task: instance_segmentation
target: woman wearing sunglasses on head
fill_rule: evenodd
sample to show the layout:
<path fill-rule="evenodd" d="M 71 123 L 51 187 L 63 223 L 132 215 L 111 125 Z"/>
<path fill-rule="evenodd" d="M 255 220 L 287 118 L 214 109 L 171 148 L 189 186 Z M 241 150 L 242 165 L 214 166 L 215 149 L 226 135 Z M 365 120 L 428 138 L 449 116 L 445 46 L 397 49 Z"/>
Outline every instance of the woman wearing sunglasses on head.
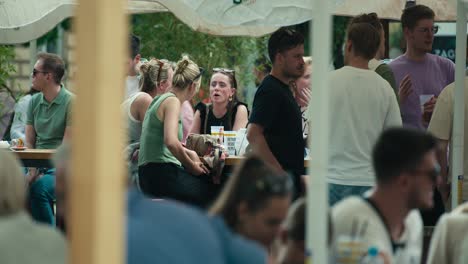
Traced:
<path fill-rule="evenodd" d="M 172 87 L 165 93 L 154 98 L 145 115 L 142 131 L 138 164 L 139 168 L 139 186 L 144 193 L 152 197 L 173 199 L 203 207 L 214 197 L 212 178 L 206 177 L 209 172 L 196 153 L 183 147 L 182 142 L 182 124 L 180 118 L 180 111 L 182 102 L 189 100 L 194 96 L 199 87 L 202 73 L 202 69 L 185 55 L 178 63 L 173 76 Z"/>
<path fill-rule="evenodd" d="M 211 126 L 224 126 L 224 130 L 228 131 L 232 130 L 236 131 L 241 128 L 245 128 L 248 122 L 248 110 L 246 104 L 238 101 L 236 96 L 237 84 L 234 70 L 214 67 L 210 82 L 210 98 L 211 104 L 206 105 L 201 102 L 195 107 L 196 111 L 195 112 L 191 133 L 200 134 L 211 134 Z"/>

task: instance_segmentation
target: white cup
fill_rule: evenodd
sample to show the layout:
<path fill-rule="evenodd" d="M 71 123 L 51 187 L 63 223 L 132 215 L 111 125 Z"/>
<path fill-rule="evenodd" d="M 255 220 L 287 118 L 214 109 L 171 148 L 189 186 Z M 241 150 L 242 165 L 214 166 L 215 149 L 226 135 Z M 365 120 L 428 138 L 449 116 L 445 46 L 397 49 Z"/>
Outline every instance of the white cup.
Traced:
<path fill-rule="evenodd" d="M 431 100 L 432 96 L 433 97 L 435 96 L 432 94 L 422 94 L 419 96 L 421 109 L 422 113 L 424 110 L 424 104 Z"/>

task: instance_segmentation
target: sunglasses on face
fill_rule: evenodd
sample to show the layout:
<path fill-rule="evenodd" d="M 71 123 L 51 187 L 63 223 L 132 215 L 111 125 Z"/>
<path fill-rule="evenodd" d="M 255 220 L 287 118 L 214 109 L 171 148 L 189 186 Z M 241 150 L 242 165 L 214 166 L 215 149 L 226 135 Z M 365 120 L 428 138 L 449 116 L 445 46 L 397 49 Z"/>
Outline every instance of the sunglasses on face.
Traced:
<path fill-rule="evenodd" d="M 441 170 L 439 165 L 436 165 L 433 169 L 427 170 L 414 170 L 415 173 L 423 174 L 428 176 L 433 182 L 437 182 L 437 178 L 440 174 L 440 172 Z"/>
<path fill-rule="evenodd" d="M 39 73 L 47 74 L 50 72 L 35 70 L 37 69 L 33 69 L 32 73 L 32 77 L 33 75 L 34 77 Z"/>
<path fill-rule="evenodd" d="M 429 27 L 420 28 L 416 28 L 416 31 L 420 32 L 425 34 L 431 32 L 433 34 L 437 34 L 438 30 L 439 30 L 439 26 L 435 26 L 428 28 Z"/>

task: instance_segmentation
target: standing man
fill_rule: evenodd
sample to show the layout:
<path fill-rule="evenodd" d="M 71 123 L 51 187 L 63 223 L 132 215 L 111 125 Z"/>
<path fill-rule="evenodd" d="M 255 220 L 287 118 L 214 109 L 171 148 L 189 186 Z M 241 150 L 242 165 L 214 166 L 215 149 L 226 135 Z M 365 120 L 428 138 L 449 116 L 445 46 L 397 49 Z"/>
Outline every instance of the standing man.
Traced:
<path fill-rule="evenodd" d="M 445 58 L 431 54 L 434 35 L 438 31 L 438 27 L 434 25 L 434 11 L 425 5 L 415 5 L 405 9 L 401 17 L 402 27 L 406 42 L 406 52 L 390 63 L 390 66 L 394 73 L 397 85 L 401 87 L 399 94 L 403 124 L 406 126 L 413 127 L 420 129 L 426 129 L 429 122 L 438 97 L 443 88 L 454 81 L 455 68 L 453 62 Z M 434 226 L 440 216 L 445 210 L 441 195 L 436 188 L 434 198 L 435 205 L 432 210 L 422 213 L 425 225 Z M 401 85 L 405 78 L 410 85 Z"/>
<path fill-rule="evenodd" d="M 31 99 L 29 106 L 25 131 L 26 143 L 26 147 L 34 149 L 55 149 L 62 144 L 62 141 L 70 136 L 71 130 L 71 108 L 72 94 L 60 83 L 65 72 L 65 66 L 63 61 L 58 55 L 47 53 L 39 53 L 32 74 L 32 84 L 34 88 L 40 92 L 34 95 Z M 30 207 L 33 218 L 38 221 L 46 223 L 54 224 L 54 216 L 52 206 L 55 200 L 55 169 L 37 169 L 30 168 L 28 174 L 28 178 L 30 186 L 29 192 Z"/>
<path fill-rule="evenodd" d="M 126 84 L 126 91 L 124 100 L 128 98 L 139 91 L 139 82 L 137 69 L 137 65 L 139 65 L 141 57 L 140 52 L 140 38 L 132 34 L 131 34 L 129 38 L 130 50 L 129 49 L 130 55 L 128 59 L 128 64 Z"/>
<path fill-rule="evenodd" d="M 404 10 L 401 18 L 402 28 L 406 42 L 406 52 L 390 63 L 398 87 L 406 76 L 408 76 L 411 86 L 399 90 L 402 115 L 404 125 L 421 129 L 425 129 L 429 121 L 437 99 L 443 88 L 454 81 L 454 75 L 455 71 L 453 62 L 445 58 L 431 54 L 432 47 L 434 36 L 438 31 L 438 27 L 434 25 L 434 11 L 425 5 L 415 5 Z M 420 95 L 432 95 L 432 98 L 427 102 L 420 102 Z M 423 109 L 421 109 L 421 103 L 425 103 Z"/>
<path fill-rule="evenodd" d="M 356 235 L 355 239 L 363 242 L 363 250 L 375 247 L 393 263 L 420 263 L 422 253 L 423 229 L 420 213 L 416 209 L 431 208 L 433 204 L 433 188 L 440 171 L 436 158 L 436 139 L 430 135 L 421 131 L 403 128 L 394 128 L 385 131 L 378 139 L 373 150 L 372 159 L 377 183 L 369 197 L 350 197 L 338 203 L 332 208 L 333 232 L 335 242 L 339 242 L 343 236 Z"/>
<path fill-rule="evenodd" d="M 268 51 L 272 66 L 271 74 L 265 77 L 256 92 L 248 127 L 247 136 L 253 151 L 261 157 L 269 164 L 278 170 L 292 173 L 295 186 L 296 196 L 302 194 L 300 176 L 304 174 L 304 150 L 305 146 L 303 141 L 301 111 L 288 84 L 304 74 L 304 39 L 301 34 L 293 30 L 282 28 L 272 34 L 268 43 Z"/>
<path fill-rule="evenodd" d="M 352 23 L 347 30 L 347 38 L 344 57 L 345 63 L 344 67 L 331 73 L 329 88 L 330 92 L 330 127 L 329 160 L 327 180 L 329 184 L 329 201 L 331 205 L 350 195 L 362 195 L 374 185 L 375 178 L 371 163 L 371 155 L 372 147 L 384 129 L 393 126 L 401 126 L 401 118 L 397 100 L 393 90 L 388 82 L 368 67 L 369 61 L 373 59 L 380 45 L 381 34 L 375 27 L 367 23 Z"/>

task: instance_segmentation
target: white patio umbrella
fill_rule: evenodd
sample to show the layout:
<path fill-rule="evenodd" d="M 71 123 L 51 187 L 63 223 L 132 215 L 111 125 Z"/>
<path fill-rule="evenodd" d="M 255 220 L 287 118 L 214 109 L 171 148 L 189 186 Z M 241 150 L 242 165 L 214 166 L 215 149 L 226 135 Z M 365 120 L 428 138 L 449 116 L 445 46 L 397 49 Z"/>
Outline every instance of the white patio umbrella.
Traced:
<path fill-rule="evenodd" d="M 355 16 L 360 14 L 373 12 L 377 13 L 380 18 L 395 20 L 400 20 L 401 15 L 407 1 L 405 0 L 374 0 L 370 1 L 364 0 L 344 0 L 337 3 L 333 13 L 336 15 L 351 16 Z M 416 0 L 416 3 L 431 7 L 435 11 L 437 21 L 455 21 L 457 17 L 454 0 Z"/>

